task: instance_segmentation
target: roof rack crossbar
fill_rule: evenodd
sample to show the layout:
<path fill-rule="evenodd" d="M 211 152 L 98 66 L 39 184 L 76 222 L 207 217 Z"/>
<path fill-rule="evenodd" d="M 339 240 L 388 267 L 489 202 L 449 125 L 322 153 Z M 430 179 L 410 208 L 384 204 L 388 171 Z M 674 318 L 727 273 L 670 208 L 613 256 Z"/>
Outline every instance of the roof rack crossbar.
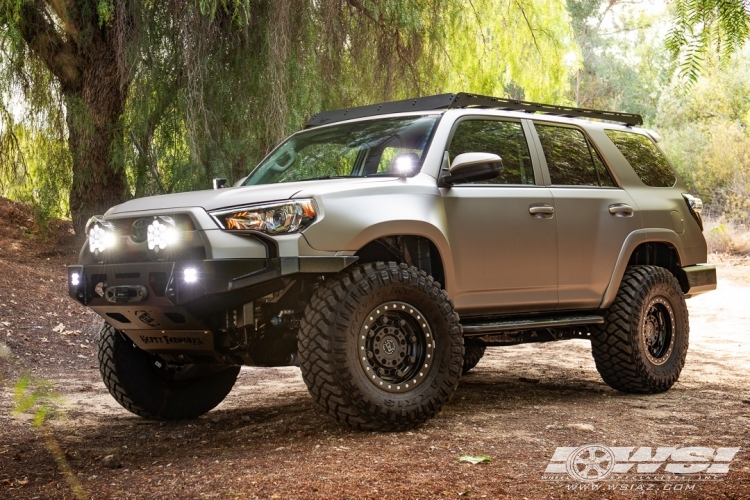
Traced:
<path fill-rule="evenodd" d="M 497 109 L 578 118 L 596 119 L 622 123 L 628 126 L 637 126 L 643 124 L 642 115 L 609 111 L 546 104 L 465 93 L 451 93 L 377 104 L 323 112 L 316 114 L 306 123 L 305 128 L 309 128 L 352 119 L 395 113 L 406 112 L 432 111 L 436 110 L 462 108 Z"/>

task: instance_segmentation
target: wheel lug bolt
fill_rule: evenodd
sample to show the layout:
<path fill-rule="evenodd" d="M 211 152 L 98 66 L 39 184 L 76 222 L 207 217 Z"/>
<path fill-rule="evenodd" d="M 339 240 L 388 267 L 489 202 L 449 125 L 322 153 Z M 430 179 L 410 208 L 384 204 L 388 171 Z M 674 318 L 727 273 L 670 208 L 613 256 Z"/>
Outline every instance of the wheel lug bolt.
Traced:
<path fill-rule="evenodd" d="M 382 376 L 385 372 L 386 371 L 382 368 L 379 368 L 378 370 L 378 374 Z"/>
<path fill-rule="evenodd" d="M 374 355 L 371 351 L 367 351 L 366 356 L 367 354 L 367 358 L 372 359 Z"/>
<path fill-rule="evenodd" d="M 412 355 L 409 359 L 409 362 L 413 364 L 414 363 L 416 362 L 416 358 L 413 356 Z"/>
<path fill-rule="evenodd" d="M 368 338 L 372 338 L 375 334 L 374 331 L 370 330 L 369 330 L 367 334 Z"/>
<path fill-rule="evenodd" d="M 382 319 L 382 323 L 384 324 L 388 324 L 389 321 L 387 317 L 385 316 L 383 316 Z"/>
<path fill-rule="evenodd" d="M 409 342 L 412 343 L 412 344 L 417 342 L 417 340 L 416 336 L 412 335 L 409 339 Z"/>
<path fill-rule="evenodd" d="M 402 320 L 399 320 L 399 324 L 400 326 L 404 326 L 406 325 L 406 321 L 404 319 L 400 319 Z"/>

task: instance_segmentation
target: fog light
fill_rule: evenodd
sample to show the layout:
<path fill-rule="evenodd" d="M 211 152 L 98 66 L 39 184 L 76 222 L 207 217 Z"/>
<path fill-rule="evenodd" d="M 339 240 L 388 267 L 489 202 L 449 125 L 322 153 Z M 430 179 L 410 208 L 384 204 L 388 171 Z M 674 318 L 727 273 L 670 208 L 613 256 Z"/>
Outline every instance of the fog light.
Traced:
<path fill-rule="evenodd" d="M 71 285 L 74 286 L 78 286 L 80 283 L 80 277 L 79 273 L 72 273 L 71 276 Z"/>
<path fill-rule="evenodd" d="M 184 271 L 184 281 L 187 283 L 194 283 L 198 281 L 197 270 L 194 268 L 186 268 Z"/>

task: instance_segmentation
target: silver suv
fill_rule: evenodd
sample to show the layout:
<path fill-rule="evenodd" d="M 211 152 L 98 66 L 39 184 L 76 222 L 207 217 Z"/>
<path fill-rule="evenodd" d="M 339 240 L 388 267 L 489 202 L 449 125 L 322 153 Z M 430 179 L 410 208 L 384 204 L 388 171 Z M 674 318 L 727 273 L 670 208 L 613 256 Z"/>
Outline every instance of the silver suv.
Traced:
<path fill-rule="evenodd" d="M 196 417 L 218 405 L 230 391 L 242 366 L 299 365 L 313 399 L 334 418 L 358 429 L 404 430 L 436 415 L 455 392 L 460 376 L 475 366 L 487 347 L 578 338 L 590 339 L 596 366 L 607 385 L 624 392 L 653 393 L 668 390 L 679 377 L 688 350 L 687 298 L 716 288 L 716 269 L 708 264 L 702 229 L 701 201 L 690 194 L 657 145 L 659 136 L 641 128 L 639 115 L 546 105 L 459 93 L 321 113 L 270 153 L 250 174 L 228 189 L 216 178 L 213 190 L 134 199 L 90 220 L 79 264 L 68 268 L 69 294 L 105 318 L 99 345 L 100 372 L 112 395 L 127 409 L 146 418 L 177 419 Z"/>

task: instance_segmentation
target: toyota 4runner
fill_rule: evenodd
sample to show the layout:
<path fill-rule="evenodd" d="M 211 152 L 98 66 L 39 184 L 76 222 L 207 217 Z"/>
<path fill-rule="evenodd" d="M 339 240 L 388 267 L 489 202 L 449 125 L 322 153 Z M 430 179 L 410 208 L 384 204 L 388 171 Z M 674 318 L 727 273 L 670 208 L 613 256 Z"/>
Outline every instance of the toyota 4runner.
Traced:
<path fill-rule="evenodd" d="M 549 105 L 458 93 L 321 113 L 272 151 L 252 172 L 229 189 L 217 178 L 212 190 L 130 200 L 89 221 L 79 263 L 68 268 L 69 295 L 105 318 L 98 349 L 101 374 L 112 396 L 127 409 L 146 418 L 177 419 L 196 417 L 216 407 L 230 391 L 242 366 L 299 365 L 312 398 L 331 416 L 357 429 L 406 430 L 437 414 L 454 393 L 461 375 L 475 366 L 487 347 L 577 338 L 590 339 L 597 368 L 606 383 L 619 391 L 650 394 L 667 390 L 677 381 L 687 355 L 689 324 L 685 299 L 716 288 L 715 268 L 707 264 L 706 244 L 702 234 L 701 200 L 691 195 L 660 149 L 658 135 L 642 128 L 639 115 Z"/>

